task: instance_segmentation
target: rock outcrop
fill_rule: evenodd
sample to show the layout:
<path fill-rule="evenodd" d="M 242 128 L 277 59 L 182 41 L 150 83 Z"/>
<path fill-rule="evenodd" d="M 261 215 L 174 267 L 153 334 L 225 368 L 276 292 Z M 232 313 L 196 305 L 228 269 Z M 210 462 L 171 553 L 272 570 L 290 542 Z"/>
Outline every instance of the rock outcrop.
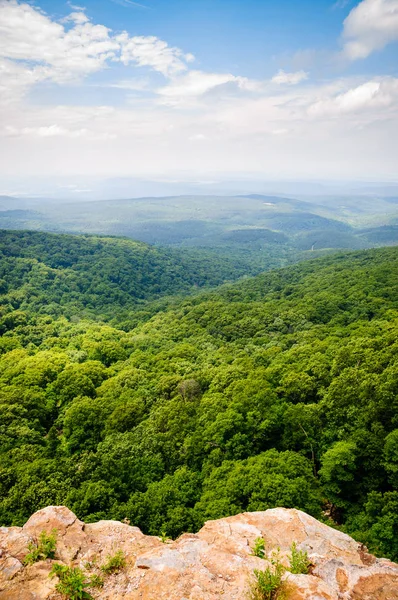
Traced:
<path fill-rule="evenodd" d="M 0 528 L 0 600 L 56 600 L 61 598 L 55 588 L 58 578 L 49 576 L 54 560 L 47 559 L 28 566 L 23 564 L 30 542 L 37 540 L 41 532 L 57 531 L 56 561 L 81 568 L 88 576 L 99 572 L 107 557 L 121 550 L 126 558 L 126 566 L 117 573 L 106 576 L 103 588 L 89 590 L 93 597 L 109 600 L 213 600 L 221 598 L 228 600 L 246 600 L 254 569 L 264 570 L 269 563 L 267 559 L 279 547 L 279 556 L 283 563 L 290 550 L 292 542 L 296 542 L 298 549 L 305 550 L 312 564 L 309 574 L 294 575 L 288 572 L 284 575 L 287 600 L 398 600 L 398 565 L 384 559 L 377 559 L 350 537 L 319 522 L 301 511 L 277 508 L 263 512 L 247 513 L 209 522 L 196 534 L 184 534 L 176 541 L 163 543 L 159 538 L 144 535 L 138 528 L 114 521 L 103 521 L 93 524 L 83 524 L 67 507 L 46 507 L 35 513 L 23 527 Z M 251 555 L 254 539 L 264 537 L 266 555 L 265 560 Z"/>

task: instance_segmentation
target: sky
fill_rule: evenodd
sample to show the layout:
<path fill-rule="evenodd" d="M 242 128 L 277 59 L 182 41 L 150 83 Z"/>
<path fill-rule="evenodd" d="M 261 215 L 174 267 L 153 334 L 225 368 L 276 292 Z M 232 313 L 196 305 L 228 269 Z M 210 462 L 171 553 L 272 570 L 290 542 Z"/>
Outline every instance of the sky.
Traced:
<path fill-rule="evenodd" d="M 154 0 L 76 0 L 76 4 L 58 0 L 0 0 L 0 193 L 16 190 L 21 181 L 57 179 L 74 191 L 84 193 L 75 182 L 85 176 L 95 179 L 125 177 L 208 180 L 245 176 L 267 180 L 398 181 L 398 0 Z"/>

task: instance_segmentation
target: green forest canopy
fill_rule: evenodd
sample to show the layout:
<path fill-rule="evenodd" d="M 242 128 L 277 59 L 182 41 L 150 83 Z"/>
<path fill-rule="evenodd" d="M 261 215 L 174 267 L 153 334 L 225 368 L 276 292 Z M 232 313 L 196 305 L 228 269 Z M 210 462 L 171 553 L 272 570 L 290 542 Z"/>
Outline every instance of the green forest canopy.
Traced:
<path fill-rule="evenodd" d="M 33 311 L 37 313 L 70 316 L 84 313 L 93 317 L 114 315 L 115 310 L 130 309 L 148 300 L 184 292 L 188 293 L 202 287 L 215 286 L 251 273 L 247 261 L 236 258 L 220 257 L 205 251 L 182 251 L 155 247 L 128 239 L 88 235 L 74 235 L 54 234 L 26 231 L 21 232 L 0 230 L 0 303 L 8 308 Z"/>
<path fill-rule="evenodd" d="M 35 279 L 34 294 L 25 285 L 17 311 L 9 300 L 21 288 L 19 266 L 3 255 L 0 266 L 7 275 L 0 344 L 0 524 L 22 524 L 35 510 L 50 504 L 66 504 L 81 518 L 89 522 L 103 518 L 128 519 L 147 533 L 173 535 L 198 529 L 206 519 L 277 506 L 296 507 L 323 519 L 327 510 L 338 525 L 378 553 L 398 560 L 398 248 L 387 248 L 329 256 L 205 292 L 137 313 L 131 303 L 128 312 L 109 296 L 99 301 L 99 315 L 107 305 L 112 311 L 113 323 L 65 317 L 54 299 L 54 315 L 39 314 L 40 301 L 53 291 L 46 278 Z M 74 252 L 85 251 L 87 238 L 73 238 Z M 25 260 L 42 260 L 27 243 Z M 76 287 L 76 303 L 84 306 Z M 149 266 L 141 267 L 144 279 Z M 46 261 L 54 260 L 50 249 Z"/>

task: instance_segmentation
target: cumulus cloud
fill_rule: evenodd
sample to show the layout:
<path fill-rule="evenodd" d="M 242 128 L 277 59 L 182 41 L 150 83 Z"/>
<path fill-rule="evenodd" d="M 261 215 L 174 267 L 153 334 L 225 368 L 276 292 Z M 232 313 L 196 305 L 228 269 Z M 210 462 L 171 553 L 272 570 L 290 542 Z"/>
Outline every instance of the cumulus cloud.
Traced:
<path fill-rule="evenodd" d="M 108 28 L 103 25 L 92 23 L 82 9 L 76 10 L 60 22 L 53 21 L 43 11 L 26 3 L 20 3 L 16 0 L 0 0 L 0 70 L 2 74 L 2 85 L 8 90 L 7 94 L 14 99 L 30 86 L 41 81 L 49 80 L 61 83 L 80 78 L 99 71 L 112 62 L 121 62 L 126 65 L 133 64 L 142 67 L 148 67 L 168 77 L 187 70 L 186 64 L 195 59 L 191 54 L 185 54 L 178 48 L 169 47 L 167 43 L 153 36 L 141 36 L 131 37 L 125 32 L 116 35 Z"/>
<path fill-rule="evenodd" d="M 276 75 L 271 79 L 272 83 L 275 83 L 279 85 L 287 84 L 288 85 L 295 85 L 307 79 L 308 79 L 308 73 L 302 70 L 295 72 L 290 73 L 283 71 L 285 70 L 280 69 Z"/>
<path fill-rule="evenodd" d="M 110 36 L 110 30 L 105 26 L 92 24 L 82 12 L 75 12 L 70 16 L 73 26 L 67 30 L 62 24 L 53 21 L 40 11 L 27 4 L 19 4 L 14 0 L 0 2 L 0 56 L 6 59 L 16 61 L 25 61 L 26 68 L 33 63 L 43 67 L 40 72 L 42 78 L 50 78 L 57 81 L 64 81 L 72 77 L 84 75 L 97 71 L 102 68 L 108 59 L 115 58 L 120 45 Z"/>
<path fill-rule="evenodd" d="M 82 9 L 76 6 L 65 20 L 55 21 L 31 3 L 14 0 L 0 0 L 0 133 L 2 140 L 2 172 L 82 172 L 116 174 L 136 172 L 152 174 L 175 169 L 191 169 L 235 171 L 267 169 L 274 177 L 283 172 L 303 176 L 313 171 L 315 163 L 319 173 L 352 173 L 350 156 L 355 156 L 360 171 L 375 167 L 378 173 L 396 172 L 398 80 L 391 77 L 338 79 L 327 82 L 308 82 L 304 64 L 298 65 L 290 72 L 280 71 L 269 81 L 256 81 L 230 73 L 214 73 L 191 68 L 194 57 L 154 36 L 133 36 L 93 23 Z M 44 81 L 51 81 L 61 85 L 75 84 L 74 105 L 61 105 L 51 100 L 54 90 L 43 87 L 34 103 L 22 98 L 27 89 Z M 85 102 L 79 106 L 80 93 L 95 85 L 138 93 L 101 92 L 101 102 L 117 100 L 114 106 L 87 105 L 87 97 L 92 98 L 92 90 L 84 98 Z M 111 66 L 125 64 L 126 68 L 116 83 L 111 75 L 83 84 L 84 77 Z M 165 77 L 164 85 L 153 79 L 149 70 Z M 376 145 L 383 150 L 375 156 L 372 150 Z M 130 70 L 133 65 L 146 71 Z M 43 107 L 37 98 L 46 98 Z M 355 39 L 351 33 L 345 43 Z"/>
<path fill-rule="evenodd" d="M 89 22 L 89 20 L 85 13 L 83 8 L 79 8 L 77 12 L 73 12 L 65 18 L 62 20 L 65 22 L 73 22 L 77 24 L 81 24 Z"/>
<path fill-rule="evenodd" d="M 126 65 L 133 61 L 140 66 L 148 66 L 168 77 L 176 74 L 187 69 L 186 62 L 191 62 L 195 59 L 192 54 L 185 54 L 178 48 L 171 47 L 165 42 L 154 36 L 136 36 L 131 38 L 125 31 L 114 39 L 120 44 L 121 51 L 120 60 Z"/>
<path fill-rule="evenodd" d="M 343 53 L 350 60 L 362 59 L 367 57 L 376 50 L 380 50 L 390 43 L 398 40 L 398 0 L 363 0 L 350 12 L 344 23 L 343 37 L 344 43 Z"/>
<path fill-rule="evenodd" d="M 5 59 L 0 57 L 0 104 L 10 104 L 23 95 L 28 88 L 46 78 L 46 69 L 42 67 L 26 68 L 23 64 Z"/>

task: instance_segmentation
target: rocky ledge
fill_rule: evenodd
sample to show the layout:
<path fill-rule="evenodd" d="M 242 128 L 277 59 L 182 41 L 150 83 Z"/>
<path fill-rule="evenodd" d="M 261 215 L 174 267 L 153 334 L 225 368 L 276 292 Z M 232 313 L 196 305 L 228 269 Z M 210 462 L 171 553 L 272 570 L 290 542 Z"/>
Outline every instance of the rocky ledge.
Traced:
<path fill-rule="evenodd" d="M 291 600 L 398 600 L 398 565 L 384 559 L 377 559 L 350 537 L 323 524 L 299 510 L 277 508 L 262 512 L 246 513 L 206 523 L 197 534 L 184 534 L 177 540 L 164 542 L 159 538 L 144 535 L 138 528 L 114 521 L 103 521 L 93 524 L 84 524 L 65 506 L 43 508 L 33 515 L 23 527 L 0 528 L 0 600 L 55 600 L 63 597 L 56 590 L 58 578 L 49 576 L 54 561 L 79 568 L 89 577 L 111 556 L 118 552 L 125 557 L 125 565 L 118 572 L 107 575 L 102 588 L 87 590 L 92 597 L 104 600 L 212 600 L 218 598 L 234 600 L 244 600 L 249 597 L 254 570 L 265 570 L 276 551 L 282 563 L 295 542 L 299 550 L 306 551 L 311 564 L 308 574 L 293 574 L 287 571 L 282 575 L 285 582 L 285 598 Z M 57 537 L 55 559 L 42 560 L 28 566 L 24 566 L 29 544 L 36 544 L 42 531 L 49 533 L 54 530 Z M 253 542 L 260 537 L 265 541 L 265 556 L 261 558 L 252 555 Z"/>

